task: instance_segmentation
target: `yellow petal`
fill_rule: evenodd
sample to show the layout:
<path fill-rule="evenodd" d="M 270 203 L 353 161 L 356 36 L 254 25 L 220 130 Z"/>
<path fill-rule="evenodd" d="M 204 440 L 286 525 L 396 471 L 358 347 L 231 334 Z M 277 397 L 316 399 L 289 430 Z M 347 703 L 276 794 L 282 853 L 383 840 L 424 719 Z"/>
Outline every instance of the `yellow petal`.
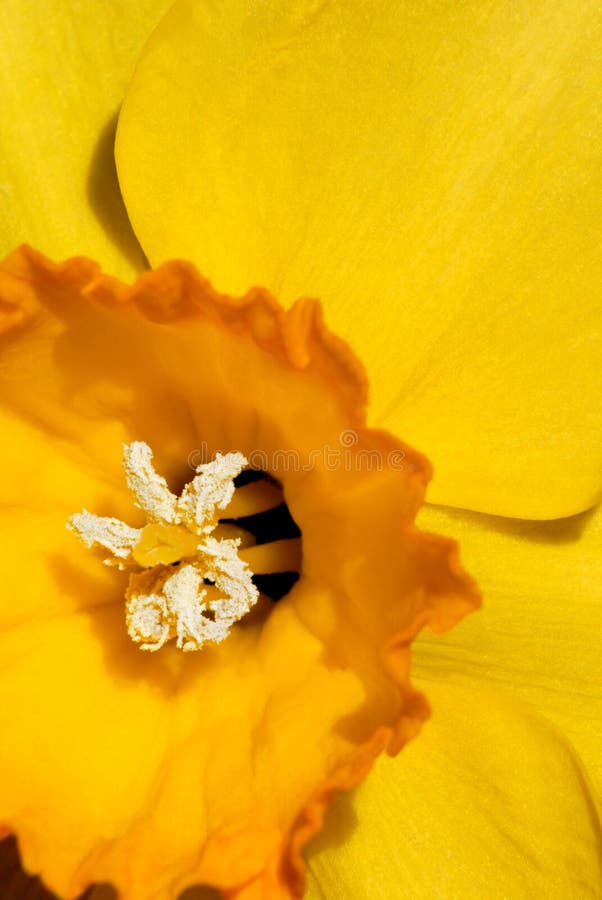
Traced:
<path fill-rule="evenodd" d="M 413 523 L 431 471 L 427 460 L 389 435 L 365 426 L 366 374 L 347 346 L 324 328 L 318 304 L 306 300 L 286 312 L 260 288 L 239 300 L 219 295 L 189 264 L 174 262 L 141 276 L 132 288 L 102 274 L 84 257 L 58 265 L 23 247 L 0 265 L 0 404 L 5 416 L 6 470 L 12 504 L 0 510 L 0 539 L 7 553 L 0 596 L 0 707 L 10 727 L 0 745 L 0 828 L 17 832 L 25 866 L 63 897 L 75 896 L 93 882 L 115 883 L 123 900 L 148 900 L 149 884 L 157 900 L 174 900 L 180 890 L 196 882 L 216 885 L 233 900 L 291 900 L 302 894 L 305 868 L 299 850 L 318 828 L 335 789 L 357 785 L 381 750 L 395 751 L 416 734 L 429 709 L 408 680 L 410 644 L 424 624 L 442 632 L 479 603 L 478 592 L 459 566 L 455 542 L 420 532 Z M 123 598 L 128 574 L 101 566 L 64 528 L 68 514 L 82 506 L 138 525 L 116 480 L 122 440 L 145 439 L 157 449 L 157 467 L 173 486 L 190 482 L 196 460 L 235 448 L 280 479 L 285 500 L 302 534 L 300 547 L 273 540 L 275 567 L 298 565 L 302 546 L 300 579 L 286 597 L 241 621 L 223 643 L 184 655 L 171 643 L 154 655 L 140 652 L 126 634 Z M 37 460 L 47 442 L 51 456 L 40 463 L 41 490 L 36 493 Z M 263 543 L 261 571 L 273 571 Z"/>
<path fill-rule="evenodd" d="M 600 626 L 602 611 L 602 585 L 600 577 L 600 550 L 602 546 L 602 508 L 567 520 L 550 523 L 511 521 L 424 506 L 419 517 L 421 526 L 446 533 L 460 540 L 469 569 L 478 577 L 486 600 L 481 615 L 461 624 L 453 634 L 435 642 L 425 632 L 414 650 L 416 672 L 451 679 L 466 676 L 495 683 L 496 688 L 529 701 L 557 725 L 577 749 L 602 799 L 602 683 L 601 678 L 602 638 Z"/>
<path fill-rule="evenodd" d="M 425 729 L 420 741 L 408 746 L 395 760 L 382 759 L 352 798 L 338 798 L 322 835 L 310 850 L 310 886 L 307 900 L 346 900 L 357 897 L 384 900 L 403 897 L 412 900 L 480 900 L 484 897 L 523 899 L 536 897 L 563 898 L 599 897 L 600 884 L 600 828 L 579 765 L 569 746 L 538 716 L 472 683 L 461 686 L 428 681 L 424 684 L 433 701 L 433 719 Z"/>
<path fill-rule="evenodd" d="M 601 163 L 599 5 L 595 0 L 561 0 L 550 7 L 525 0 L 482 0 L 414 3 L 380 0 L 369 8 L 360 0 L 342 4 L 281 0 L 259 5 L 240 0 L 178 0 L 146 45 L 120 119 L 117 148 L 120 181 L 135 230 L 153 265 L 173 255 L 192 259 L 224 290 L 239 293 L 255 282 L 270 287 L 285 303 L 306 294 L 323 298 L 331 325 L 352 343 L 371 373 L 374 421 L 396 431 L 425 451 L 435 464 L 432 500 L 507 515 L 553 519 L 594 505 L 601 491 L 600 282 Z"/>
<path fill-rule="evenodd" d="M 113 162 L 113 139 L 117 112 L 139 50 L 148 33 L 169 6 L 169 0 L 138 0 L 134 3 L 112 4 L 104 0 L 87 0 L 79 5 L 66 0 L 49 0 L 41 5 L 33 0 L 6 0 L 0 7 L 0 94 L 2 101 L 0 201 L 0 256 L 26 240 L 59 259 L 83 251 L 98 257 L 109 270 L 127 275 L 145 263 L 122 206 Z"/>

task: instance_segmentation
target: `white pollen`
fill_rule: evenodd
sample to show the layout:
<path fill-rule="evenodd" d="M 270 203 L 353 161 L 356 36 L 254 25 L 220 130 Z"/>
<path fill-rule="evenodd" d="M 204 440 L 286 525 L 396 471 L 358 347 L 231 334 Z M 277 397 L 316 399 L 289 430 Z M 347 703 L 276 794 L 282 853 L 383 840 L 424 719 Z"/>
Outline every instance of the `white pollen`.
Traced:
<path fill-rule="evenodd" d="M 104 560 L 106 564 L 125 568 L 125 563 L 132 562 L 132 551 L 139 541 L 142 533 L 140 529 L 132 528 L 120 520 L 112 517 L 101 517 L 93 514 L 84 509 L 81 513 L 74 514 L 68 519 L 67 527 L 77 535 L 88 548 L 99 546 L 108 551 L 112 555 Z"/>
<path fill-rule="evenodd" d="M 135 505 L 144 511 L 148 522 L 154 525 L 179 526 L 202 538 L 198 546 L 196 556 L 172 565 L 138 566 L 133 554 L 142 536 L 142 529 L 136 529 L 117 519 L 97 516 L 85 510 L 70 517 L 67 525 L 88 548 L 99 547 L 109 552 L 104 563 L 131 570 L 126 595 L 126 625 L 130 637 L 143 650 L 156 651 L 175 637 L 177 647 L 186 652 L 199 650 L 208 642 L 219 643 L 227 637 L 233 624 L 241 619 L 256 603 L 259 595 L 248 566 L 238 555 L 239 540 L 213 538 L 210 534 L 218 524 L 219 514 L 230 502 L 235 489 L 233 481 L 248 462 L 241 453 L 217 454 L 215 460 L 197 467 L 196 475 L 178 497 L 170 492 L 166 480 L 156 472 L 152 464 L 153 455 L 149 446 L 141 441 L 124 446 L 124 467 L 128 486 L 134 495 Z"/>
<path fill-rule="evenodd" d="M 176 509 L 178 498 L 170 491 L 165 479 L 156 472 L 152 464 L 153 454 L 151 449 L 145 442 L 134 442 L 129 445 L 125 444 L 123 465 L 125 470 L 126 482 L 135 497 L 135 505 L 145 512 L 147 519 L 150 523 L 167 524 L 178 524 L 180 520 Z"/>
<path fill-rule="evenodd" d="M 246 457 L 239 453 L 229 453 L 224 455 L 217 453 L 215 459 L 208 463 L 199 465 L 196 470 L 197 475 L 184 489 L 177 503 L 178 514 L 189 529 L 200 535 L 209 533 L 215 528 L 219 511 L 225 509 L 231 501 L 235 489 L 233 480 L 242 470 L 247 463 Z"/>

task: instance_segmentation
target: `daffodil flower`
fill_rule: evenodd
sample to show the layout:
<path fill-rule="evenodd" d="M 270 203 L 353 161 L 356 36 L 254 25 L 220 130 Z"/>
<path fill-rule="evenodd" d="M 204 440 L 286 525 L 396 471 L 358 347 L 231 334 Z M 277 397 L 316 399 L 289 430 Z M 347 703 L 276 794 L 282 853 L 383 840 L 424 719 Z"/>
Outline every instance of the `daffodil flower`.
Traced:
<path fill-rule="evenodd" d="M 286 303 L 307 293 L 324 298 L 328 321 L 360 351 L 373 379 L 372 421 L 411 439 L 436 461 L 432 498 L 478 512 L 426 507 L 418 522 L 464 539 L 464 557 L 486 591 L 488 606 L 449 634 L 416 644 L 413 669 L 435 708 L 434 720 L 395 761 L 383 760 L 353 798 L 342 796 L 310 856 L 309 897 L 598 896 L 600 748 L 598 513 L 583 512 L 600 497 L 597 277 L 599 128 L 592 101 L 598 89 L 596 4 L 559 4 L 553 12 L 521 4 L 314 4 L 178 2 L 151 38 L 129 90 L 120 127 L 117 158 L 128 211 L 150 261 L 186 255 L 221 289 L 238 295 L 262 283 Z M 233 865 L 223 844 L 198 861 L 198 846 L 167 801 L 194 819 L 210 808 L 228 819 L 232 759 L 249 760 L 239 730 L 226 734 L 235 756 L 213 758 L 202 809 L 188 804 L 198 692 L 184 685 L 172 717 L 180 741 L 153 806 L 143 804 L 145 778 L 157 763 L 165 736 L 155 689 L 169 694 L 183 669 L 172 643 L 147 657 L 127 641 L 120 608 L 99 609 L 103 627 L 91 643 L 89 621 L 66 613 L 103 602 L 116 577 L 65 531 L 57 544 L 56 522 L 89 505 L 93 516 L 115 515 L 135 529 L 114 446 L 141 439 L 157 451 L 158 471 L 184 487 L 183 460 L 198 434 L 185 398 L 198 391 L 216 450 L 224 445 L 218 402 L 235 405 L 263 364 L 267 398 L 258 418 L 263 445 L 273 451 L 278 431 L 306 451 L 349 431 L 362 436 L 357 450 L 403 451 L 407 468 L 362 480 L 319 470 L 320 490 L 303 492 L 293 477 L 284 494 L 302 529 L 306 572 L 312 585 L 343 577 L 378 604 L 359 644 L 336 615 L 350 657 L 311 710 L 276 701 L 263 732 L 280 720 L 287 739 L 260 778 L 285 803 L 287 771 L 300 753 L 317 762 L 320 740 L 294 737 L 307 721 L 327 732 L 333 708 L 350 712 L 339 742 L 359 727 L 355 678 L 374 696 L 363 649 L 388 619 L 383 600 L 404 557 L 384 556 L 376 572 L 344 564 L 362 556 L 337 542 L 335 530 L 370 544 L 396 529 L 371 520 L 371 510 L 398 510 L 421 482 L 422 459 L 357 420 L 358 368 L 321 345 L 311 303 L 271 318 L 272 302 L 255 296 L 234 308 L 187 267 L 173 263 L 127 290 L 82 259 L 57 268 L 30 251 L 12 257 L 4 271 L 3 315 L 13 350 L 2 361 L 11 386 L 4 399 L 7 608 L 3 644 L 4 772 L 0 795 L 18 819 L 26 866 L 61 888 L 79 847 L 82 865 L 69 890 L 99 871 L 128 887 L 126 897 L 165 896 L 196 872 L 221 885 L 247 871 L 248 897 L 287 896 L 302 884 L 293 871 L 256 872 L 249 861 L 270 853 L 275 835 L 253 814 L 254 838 Z M 58 259 L 84 251 L 125 278 L 143 266 L 106 165 L 116 111 L 144 39 L 168 6 L 150 2 L 119 11 L 91 1 L 75 20 L 68 3 L 47 3 L 42 19 L 15 0 L 4 5 L 2 147 L 6 164 L 1 231 L 6 250 L 25 240 Z M 322 665 L 297 631 L 305 613 L 334 610 L 313 600 L 297 620 L 282 602 L 267 619 L 282 685 L 296 680 L 282 655 L 287 633 L 310 667 Z M 441 596 L 441 628 L 471 604 L 471 587 L 445 579 L 446 552 L 440 563 L 414 570 L 433 573 L 423 597 Z M 230 363 L 216 393 L 201 375 L 217 358 L 197 319 L 205 314 L 225 340 L 218 354 Z M 226 657 L 252 642 L 258 623 L 243 621 L 222 646 Z M 403 739 L 425 711 L 406 684 Z M 221 683 L 203 699 L 210 720 L 230 689 Z M 149 809 L 132 832 L 125 809 Z M 164 532 L 150 553 L 185 538 Z M 320 372 L 318 381 L 301 377 L 309 358 Z M 41 564 L 51 534 L 54 569 Z M 245 429 L 233 452 L 253 449 Z M 124 737 L 129 764 L 115 746 L 114 732 Z M 324 639 L 328 615 L 311 622 Z M 555 524 L 527 519 L 574 515 Z M 112 673 L 105 679 L 86 679 L 92 669 Z M 405 678 L 405 650 L 393 671 Z M 181 883 L 170 866 L 183 858 Z M 120 828 L 126 842 L 111 855 Z"/>
<path fill-rule="evenodd" d="M 454 541 L 417 530 L 413 523 L 431 473 L 426 460 L 386 432 L 365 427 L 366 379 L 358 359 L 323 324 L 318 303 L 304 299 L 286 312 L 261 288 L 236 301 L 212 290 L 190 264 L 172 262 L 140 277 L 132 289 L 99 272 L 96 264 L 80 257 L 57 266 L 33 250 L 21 249 L 0 265 L 3 330 L 4 431 L 11 439 L 13 500 L 5 524 L 5 545 L 13 541 L 10 595 L 19 600 L 3 606 L 5 670 L 0 695 L 5 714 L 12 708 L 12 739 L 0 744 L 0 822 L 18 835 L 26 867 L 42 876 L 59 897 L 76 897 L 93 882 L 113 882 L 123 898 L 175 897 L 192 883 L 211 883 L 232 897 L 301 896 L 305 880 L 299 849 L 316 831 L 334 790 L 357 785 L 381 750 L 395 753 L 418 731 L 427 714 L 425 700 L 409 683 L 410 643 L 424 625 L 442 633 L 479 604 L 479 593 L 460 567 Z M 298 532 L 254 540 L 257 518 L 284 506 Z M 299 580 L 275 605 L 258 590 L 268 577 L 292 572 Z M 246 466 L 264 457 L 272 482 L 237 483 Z M 84 735 L 91 752 L 81 754 Z"/>

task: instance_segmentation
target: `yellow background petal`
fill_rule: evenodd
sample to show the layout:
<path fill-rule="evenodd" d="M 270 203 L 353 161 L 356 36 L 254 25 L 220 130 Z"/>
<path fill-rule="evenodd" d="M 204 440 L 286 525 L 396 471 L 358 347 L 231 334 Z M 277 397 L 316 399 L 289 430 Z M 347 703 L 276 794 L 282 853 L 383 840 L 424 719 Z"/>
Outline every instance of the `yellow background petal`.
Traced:
<path fill-rule="evenodd" d="M 419 673 L 453 680 L 468 676 L 477 681 L 489 680 L 501 690 L 529 701 L 557 725 L 577 749 L 602 800 L 602 584 L 600 576 L 600 556 L 602 544 L 602 508 L 567 520 L 550 523 L 516 522 L 425 507 L 418 518 L 422 527 L 454 536 L 461 541 L 464 561 L 483 591 L 484 605 L 478 616 L 470 616 L 449 634 L 435 639 L 424 632 L 414 646 L 414 670 Z"/>
<path fill-rule="evenodd" d="M 457 900 L 549 898 L 555 900 L 599 897 L 601 880 L 599 823 L 594 814 L 579 768 L 568 746 L 539 717 L 474 685 L 448 685 L 429 681 L 420 683 L 432 700 L 433 717 L 418 741 L 407 746 L 395 760 L 381 759 L 365 783 L 350 797 L 340 797 L 331 811 L 323 836 L 317 838 L 310 853 L 310 883 L 307 900 L 348 900 L 353 897 L 374 900 Z"/>
<path fill-rule="evenodd" d="M 594 0 L 548 4 L 506 0 L 426 2 L 328 3 L 179 0 L 149 41 L 123 109 L 117 140 L 119 177 L 137 235 L 153 264 L 173 255 L 190 257 L 219 288 L 239 293 L 255 282 L 269 286 L 286 303 L 301 293 L 323 297 L 330 325 L 353 343 L 372 375 L 373 418 L 427 453 L 435 465 L 432 500 L 507 515 L 552 519 L 594 505 L 601 492 L 600 267 L 600 127 L 599 4 Z"/>
<path fill-rule="evenodd" d="M 57 260 L 83 252 L 98 258 L 109 271 L 127 275 L 145 263 L 127 219 L 118 190 L 113 159 L 113 139 L 116 115 L 140 49 L 146 37 L 169 5 L 169 0 L 137 0 L 131 3 L 115 3 L 110 0 L 86 0 L 80 4 L 67 0 L 4 0 L 0 6 L 0 95 L 2 99 L 2 121 L 0 129 L 0 257 L 22 242 L 33 244 Z"/>

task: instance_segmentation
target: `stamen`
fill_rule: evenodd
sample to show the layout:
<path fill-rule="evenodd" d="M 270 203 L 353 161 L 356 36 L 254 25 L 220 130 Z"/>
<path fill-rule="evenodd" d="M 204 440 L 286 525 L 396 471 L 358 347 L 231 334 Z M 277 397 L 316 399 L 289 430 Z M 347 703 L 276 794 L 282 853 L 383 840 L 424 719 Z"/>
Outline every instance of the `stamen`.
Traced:
<path fill-rule="evenodd" d="M 208 463 L 199 465 L 196 470 L 197 476 L 186 486 L 177 502 L 178 514 L 190 530 L 200 535 L 210 533 L 215 528 L 218 518 L 218 511 L 224 510 L 230 502 L 235 490 L 233 480 L 247 464 L 246 458 L 241 453 L 229 453 L 224 455 L 217 453 L 215 459 Z"/>
<path fill-rule="evenodd" d="M 280 540 L 269 543 L 248 547 L 239 551 L 240 558 L 245 561 L 256 575 L 263 575 L 291 571 L 299 571 L 301 567 L 301 539 Z"/>
<path fill-rule="evenodd" d="M 248 462 L 241 453 L 217 454 L 214 460 L 197 468 L 197 474 L 178 497 L 171 493 L 166 481 L 153 470 L 151 449 L 141 441 L 124 446 L 124 466 L 127 484 L 134 494 L 136 505 L 144 511 L 150 523 L 142 529 L 134 529 L 117 519 L 96 516 L 85 510 L 69 518 L 68 525 L 88 547 L 99 546 L 111 554 L 103 562 L 123 568 L 141 566 L 143 570 L 131 572 L 126 594 L 126 621 L 129 635 L 143 650 L 156 651 L 174 637 L 178 648 L 184 651 L 198 650 L 208 641 L 219 643 L 227 637 L 231 627 L 253 607 L 259 596 L 248 565 L 239 555 L 240 537 L 223 534 L 228 525 L 218 526 L 219 513 L 229 505 L 235 489 L 234 480 Z"/>
<path fill-rule="evenodd" d="M 143 442 L 134 442 L 129 445 L 124 445 L 124 459 L 123 463 L 128 487 L 135 496 L 135 505 L 144 511 L 149 522 L 155 522 L 165 524 L 178 524 L 180 520 L 176 510 L 177 498 L 169 489 L 166 480 L 157 473 L 152 464 L 153 454 L 151 448 Z"/>
<path fill-rule="evenodd" d="M 282 489 L 278 484 L 266 479 L 262 479 L 237 488 L 230 503 L 224 513 L 224 518 L 233 519 L 254 515 L 275 508 L 283 502 L 283 494 Z"/>
<path fill-rule="evenodd" d="M 125 563 L 132 561 L 132 553 L 142 534 L 142 530 L 133 528 L 115 518 L 95 516 L 84 509 L 81 513 L 72 515 L 67 524 L 68 529 L 74 532 L 88 548 L 99 546 L 108 551 L 115 558 L 108 557 L 103 561 L 108 565 L 115 565 L 121 569 L 125 568 Z"/>
<path fill-rule="evenodd" d="M 213 532 L 213 536 L 220 539 L 239 540 L 239 551 L 247 547 L 253 546 L 256 542 L 255 536 L 248 531 L 232 523 L 220 521 Z"/>

